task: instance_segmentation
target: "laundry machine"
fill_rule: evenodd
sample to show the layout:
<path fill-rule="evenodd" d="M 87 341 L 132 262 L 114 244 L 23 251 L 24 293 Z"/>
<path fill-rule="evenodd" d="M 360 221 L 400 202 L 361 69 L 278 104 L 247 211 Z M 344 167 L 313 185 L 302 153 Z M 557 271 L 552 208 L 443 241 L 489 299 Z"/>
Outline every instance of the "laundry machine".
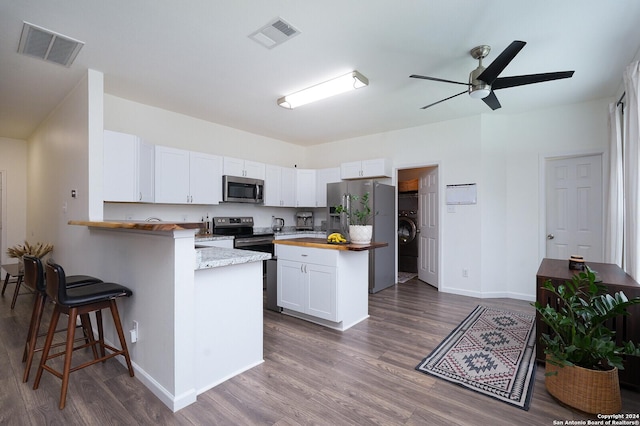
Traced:
<path fill-rule="evenodd" d="M 398 193 L 398 270 L 411 273 L 418 272 L 418 235 L 419 231 L 418 222 L 418 197 L 416 192 L 409 193 Z"/>

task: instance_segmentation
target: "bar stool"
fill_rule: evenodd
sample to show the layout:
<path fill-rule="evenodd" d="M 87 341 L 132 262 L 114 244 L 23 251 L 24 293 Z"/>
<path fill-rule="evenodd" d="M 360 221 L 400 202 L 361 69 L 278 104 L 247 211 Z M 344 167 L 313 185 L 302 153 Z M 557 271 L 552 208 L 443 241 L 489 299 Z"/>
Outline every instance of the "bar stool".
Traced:
<path fill-rule="evenodd" d="M 24 284 L 32 290 L 35 294 L 32 315 L 24 348 L 22 362 L 26 362 L 25 369 L 23 376 L 23 382 L 27 382 L 30 374 L 30 370 L 35 352 L 42 350 L 42 348 L 36 348 L 37 338 L 47 335 L 44 333 L 40 333 L 40 326 L 47 299 L 44 269 L 40 258 L 28 255 L 23 256 L 24 266 Z M 93 283 L 99 283 L 103 281 L 98 278 L 85 275 L 74 275 L 67 277 L 67 288 Z M 78 339 L 89 343 L 89 339 L 93 339 L 93 332 L 91 326 L 91 322 L 88 314 L 81 316 L 81 323 L 84 333 L 84 339 Z M 94 347 L 95 358 L 97 358 L 97 352 Z"/>
<path fill-rule="evenodd" d="M 130 377 L 134 374 L 122 327 L 115 298 L 132 295 L 132 291 L 126 287 L 115 283 L 104 283 L 88 284 L 67 289 L 64 270 L 61 266 L 50 261 L 46 264 L 46 293 L 54 302 L 54 308 L 41 359 L 34 383 L 33 389 L 37 389 L 44 369 L 62 380 L 59 408 L 63 409 L 65 405 L 70 373 L 116 356 L 123 355 L 127 365 Z M 84 347 L 99 345 L 101 356 L 71 368 L 72 355 L 74 350 L 74 336 L 77 317 L 94 311 L 98 325 L 98 340 L 92 340 Z M 110 309 L 122 349 L 118 349 L 105 343 L 103 331 L 101 309 Z M 64 351 L 49 354 L 59 318 L 61 312 L 68 315 L 67 337 Z M 51 366 L 46 364 L 48 360 L 59 356 L 64 356 L 64 365 L 62 371 L 57 371 Z M 106 353 L 104 349 L 108 349 L 112 353 Z"/>

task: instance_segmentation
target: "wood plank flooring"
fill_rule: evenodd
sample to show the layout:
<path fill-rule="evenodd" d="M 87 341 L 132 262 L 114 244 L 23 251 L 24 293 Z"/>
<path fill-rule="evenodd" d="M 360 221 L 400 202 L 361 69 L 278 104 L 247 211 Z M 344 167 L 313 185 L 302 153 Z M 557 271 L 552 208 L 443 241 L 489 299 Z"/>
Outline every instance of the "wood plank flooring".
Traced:
<path fill-rule="evenodd" d="M 544 388 L 544 369 L 539 365 L 530 411 L 524 411 L 416 371 L 415 367 L 477 304 L 515 311 L 534 312 L 528 302 L 509 299 L 480 299 L 440 293 L 416 279 L 370 296 L 370 318 L 345 332 L 338 332 L 270 311 L 264 310 L 264 363 L 199 396 L 196 403 L 174 414 L 136 379 L 129 377 L 124 367 L 114 359 L 71 374 L 66 409 L 57 409 L 61 381 L 45 372 L 39 390 L 32 389 L 35 366 L 28 384 L 22 383 L 22 350 L 32 305 L 31 296 L 20 296 L 14 311 L 10 310 L 11 297 L 0 298 L 0 425 L 33 425 L 54 424 L 77 425 L 433 425 L 552 425 L 554 420 L 591 419 L 596 418 L 562 406 L 550 397 Z M 623 388 L 623 412 L 640 413 L 640 393 Z"/>

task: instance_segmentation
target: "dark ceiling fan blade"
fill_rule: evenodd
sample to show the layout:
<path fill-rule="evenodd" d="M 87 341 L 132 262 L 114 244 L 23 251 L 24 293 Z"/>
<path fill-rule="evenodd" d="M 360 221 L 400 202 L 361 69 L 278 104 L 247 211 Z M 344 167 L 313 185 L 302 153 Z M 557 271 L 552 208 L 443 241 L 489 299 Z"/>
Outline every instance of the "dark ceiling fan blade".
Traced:
<path fill-rule="evenodd" d="M 467 83 L 466 83 L 449 80 L 432 77 L 417 75 L 413 74 L 415 75 L 410 75 L 410 78 L 416 78 L 441 82 L 457 84 L 468 86 L 471 84 Z"/>
<path fill-rule="evenodd" d="M 498 76 L 521 50 L 526 44 L 526 42 L 516 40 L 511 43 L 477 78 L 491 85 L 492 85 Z"/>
<path fill-rule="evenodd" d="M 574 71 L 564 71 L 558 72 L 515 76 L 509 77 L 503 77 L 497 78 L 491 86 L 493 90 L 514 87 L 524 85 L 569 78 L 573 77 Z"/>
<path fill-rule="evenodd" d="M 482 99 L 492 110 L 495 110 L 501 108 L 501 105 L 497 98 L 495 94 L 492 90 L 488 96 Z"/>
<path fill-rule="evenodd" d="M 420 109 L 425 109 L 435 105 L 453 98 L 463 94 L 468 93 L 468 91 L 466 90 L 464 91 L 459 93 L 441 100 L 425 106 Z"/>

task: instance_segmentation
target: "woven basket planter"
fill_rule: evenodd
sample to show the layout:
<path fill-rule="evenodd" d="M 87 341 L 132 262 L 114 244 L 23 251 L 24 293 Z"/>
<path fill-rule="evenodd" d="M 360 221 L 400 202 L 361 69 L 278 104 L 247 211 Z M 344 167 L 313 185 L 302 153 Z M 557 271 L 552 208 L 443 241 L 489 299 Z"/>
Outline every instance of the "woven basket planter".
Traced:
<path fill-rule="evenodd" d="M 546 373 L 557 371 L 557 375 L 545 376 L 545 384 L 549 393 L 562 403 L 587 413 L 598 414 L 614 414 L 619 412 L 621 408 L 621 396 L 617 368 L 607 371 L 591 370 L 576 366 L 569 366 L 559 367 L 548 362 L 545 366 Z"/>

